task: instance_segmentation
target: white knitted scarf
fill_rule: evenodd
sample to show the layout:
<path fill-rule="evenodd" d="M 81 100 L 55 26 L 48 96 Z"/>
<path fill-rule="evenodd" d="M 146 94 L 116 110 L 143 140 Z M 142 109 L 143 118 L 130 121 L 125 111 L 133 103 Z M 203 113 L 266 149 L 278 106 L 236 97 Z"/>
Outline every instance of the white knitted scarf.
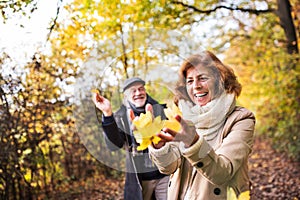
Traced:
<path fill-rule="evenodd" d="M 198 105 L 194 105 L 189 101 L 183 100 L 179 100 L 179 107 L 182 112 L 183 119 L 191 121 L 195 126 L 197 130 L 198 134 L 203 135 L 207 142 L 215 139 L 218 134 L 220 128 L 223 126 L 227 116 L 232 112 L 236 104 L 235 98 L 235 94 L 229 94 L 223 93 L 220 97 L 213 100 L 203 106 Z"/>

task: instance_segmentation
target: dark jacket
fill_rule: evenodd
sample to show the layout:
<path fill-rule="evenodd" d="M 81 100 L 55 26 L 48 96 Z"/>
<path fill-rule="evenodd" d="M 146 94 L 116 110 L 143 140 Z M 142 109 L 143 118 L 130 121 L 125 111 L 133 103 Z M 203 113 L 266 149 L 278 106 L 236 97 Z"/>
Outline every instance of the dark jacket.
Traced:
<path fill-rule="evenodd" d="M 113 151 L 118 150 L 121 148 L 126 148 L 126 173 L 124 193 L 124 200 L 142 200 L 142 193 L 141 180 L 149 180 L 158 179 L 164 177 L 165 175 L 159 172 L 159 171 L 152 161 L 149 159 L 148 149 L 141 152 L 137 152 L 134 150 L 138 144 L 136 142 L 133 136 L 130 128 L 130 124 L 127 113 L 128 113 L 127 109 L 123 104 L 118 111 L 114 113 L 114 115 L 110 117 L 103 117 L 102 122 L 102 126 L 104 131 L 106 142 L 108 148 Z M 160 116 L 165 119 L 164 111 L 165 105 L 160 104 L 149 96 L 147 94 L 147 102 L 145 103 L 150 103 L 153 107 L 154 116 Z M 139 115 L 140 113 L 135 112 L 135 115 Z"/>

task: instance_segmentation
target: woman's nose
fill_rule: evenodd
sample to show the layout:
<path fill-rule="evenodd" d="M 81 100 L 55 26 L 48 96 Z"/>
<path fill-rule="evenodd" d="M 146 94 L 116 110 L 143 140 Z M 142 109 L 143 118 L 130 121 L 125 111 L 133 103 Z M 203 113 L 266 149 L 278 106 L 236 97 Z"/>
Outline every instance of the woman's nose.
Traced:
<path fill-rule="evenodd" d="M 200 80 L 195 80 L 193 86 L 195 88 L 202 88 L 202 84 Z"/>

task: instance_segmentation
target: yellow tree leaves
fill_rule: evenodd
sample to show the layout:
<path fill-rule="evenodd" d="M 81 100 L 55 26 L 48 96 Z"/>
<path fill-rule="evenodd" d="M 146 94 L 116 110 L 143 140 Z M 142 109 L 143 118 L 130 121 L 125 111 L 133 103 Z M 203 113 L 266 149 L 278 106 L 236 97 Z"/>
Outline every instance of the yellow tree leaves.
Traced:
<path fill-rule="evenodd" d="M 135 125 L 136 130 L 133 132 L 137 142 L 139 143 L 137 150 L 143 150 L 147 148 L 152 142 L 156 144 L 160 141 L 160 139 L 156 134 L 160 132 L 160 131 L 163 127 L 163 121 L 162 121 L 160 116 L 159 116 L 154 119 L 152 118 L 152 114 L 149 110 L 144 114 L 143 112 L 137 119 L 136 117 L 133 121 L 134 126 Z"/>
<path fill-rule="evenodd" d="M 161 139 L 157 136 L 155 135 L 158 133 L 165 127 L 169 128 L 173 130 L 178 131 L 180 130 L 180 124 L 175 118 L 176 115 L 181 115 L 181 113 L 177 106 L 173 105 L 173 106 L 166 109 L 164 109 L 166 115 L 168 119 L 166 120 L 161 120 L 161 119 L 160 115 L 153 119 L 152 113 L 148 110 L 145 114 L 143 113 L 138 117 L 133 120 L 133 124 L 135 125 L 136 130 L 133 132 L 137 142 L 139 143 L 137 150 L 143 150 L 147 148 L 151 143 L 157 144 Z"/>

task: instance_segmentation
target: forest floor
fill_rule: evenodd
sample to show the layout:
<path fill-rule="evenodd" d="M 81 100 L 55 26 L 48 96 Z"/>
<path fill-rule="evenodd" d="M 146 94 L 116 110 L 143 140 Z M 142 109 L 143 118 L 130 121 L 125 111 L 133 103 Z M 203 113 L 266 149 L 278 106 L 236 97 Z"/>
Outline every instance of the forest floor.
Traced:
<path fill-rule="evenodd" d="M 256 200 L 300 200 L 300 162 L 296 162 L 289 159 L 285 153 L 280 153 L 275 151 L 271 146 L 269 141 L 257 137 L 254 144 L 254 148 L 249 161 L 250 173 L 250 177 L 252 181 L 253 187 L 252 192 L 251 199 Z"/>
<path fill-rule="evenodd" d="M 300 200 L 300 162 L 296 162 L 289 159 L 285 154 L 274 151 L 271 146 L 269 141 L 256 137 L 253 150 L 249 162 L 250 177 L 252 181 L 252 185 L 251 200 Z M 86 191 L 78 195 L 72 196 L 72 199 L 85 200 L 85 199 L 98 200 L 121 200 L 123 196 L 124 179 L 108 179 L 103 176 L 96 181 L 95 188 L 90 188 Z"/>

